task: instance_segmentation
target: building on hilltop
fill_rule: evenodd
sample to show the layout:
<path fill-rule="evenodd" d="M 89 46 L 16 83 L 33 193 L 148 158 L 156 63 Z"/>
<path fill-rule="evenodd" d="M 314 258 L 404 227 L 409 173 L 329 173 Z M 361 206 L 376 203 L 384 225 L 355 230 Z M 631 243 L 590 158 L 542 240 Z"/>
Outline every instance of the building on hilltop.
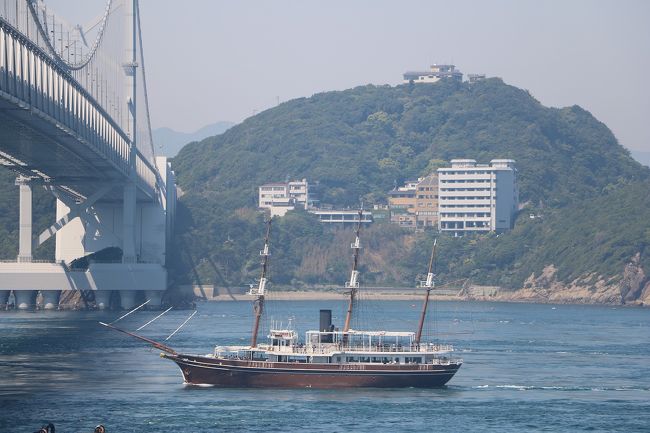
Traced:
<path fill-rule="evenodd" d="M 463 81 L 463 75 L 461 71 L 455 69 L 455 65 L 439 65 L 435 64 L 430 66 L 430 71 L 408 71 L 403 74 L 403 83 L 434 83 L 444 78 L 447 78 L 459 81 Z"/>
<path fill-rule="evenodd" d="M 300 181 L 296 181 L 269 183 L 259 186 L 258 191 L 258 208 L 269 209 L 272 216 L 284 216 L 288 210 L 293 210 L 297 206 L 307 209 L 309 204 L 309 186 L 306 178 Z"/>
<path fill-rule="evenodd" d="M 438 227 L 440 231 L 453 232 L 456 237 L 468 232 L 485 232 L 494 231 L 498 233 L 509 230 L 513 227 L 515 214 L 518 208 L 517 171 L 515 167 L 515 161 L 510 159 L 494 159 L 488 164 L 478 164 L 472 159 L 455 159 L 451 161 L 451 167 L 438 169 L 439 220 Z"/>
<path fill-rule="evenodd" d="M 476 82 L 481 81 L 486 79 L 486 75 L 484 74 L 468 74 L 468 80 L 470 84 L 472 84 Z"/>
<path fill-rule="evenodd" d="M 436 174 L 432 174 L 426 177 L 420 178 L 416 181 L 408 181 L 402 186 L 396 188 L 388 193 L 389 197 L 390 222 L 403 227 L 418 228 L 436 227 L 438 216 L 438 182 Z"/>

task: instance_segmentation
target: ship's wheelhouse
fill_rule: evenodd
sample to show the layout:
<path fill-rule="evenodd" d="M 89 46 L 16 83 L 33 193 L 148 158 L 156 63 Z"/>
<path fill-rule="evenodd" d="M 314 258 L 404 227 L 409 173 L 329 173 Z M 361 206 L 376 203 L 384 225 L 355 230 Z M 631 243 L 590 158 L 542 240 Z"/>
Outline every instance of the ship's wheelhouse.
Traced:
<path fill-rule="evenodd" d="M 268 336 L 269 342 L 272 347 L 276 347 L 280 348 L 285 347 L 292 347 L 296 345 L 298 341 L 298 336 L 295 330 L 291 329 L 271 329 Z"/>

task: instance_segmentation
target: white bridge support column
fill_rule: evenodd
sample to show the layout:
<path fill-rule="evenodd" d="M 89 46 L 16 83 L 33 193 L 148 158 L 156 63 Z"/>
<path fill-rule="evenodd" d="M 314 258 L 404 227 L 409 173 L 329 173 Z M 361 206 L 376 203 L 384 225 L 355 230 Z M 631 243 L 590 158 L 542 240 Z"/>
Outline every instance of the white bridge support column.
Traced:
<path fill-rule="evenodd" d="M 134 290 L 119 290 L 120 298 L 120 305 L 122 309 L 126 310 L 130 310 L 136 306 L 136 298 L 138 291 Z"/>
<path fill-rule="evenodd" d="M 43 310 L 54 310 L 58 309 L 59 302 L 61 291 L 57 290 L 42 290 L 41 293 L 43 301 Z"/>
<path fill-rule="evenodd" d="M 35 308 L 36 302 L 37 290 L 14 290 L 15 302 L 16 308 L 20 310 L 27 310 Z"/>
<path fill-rule="evenodd" d="M 147 290 L 146 293 L 146 298 L 149 302 L 147 305 L 147 309 L 154 310 L 160 309 L 162 307 L 162 303 L 163 291 L 159 291 Z"/>
<path fill-rule="evenodd" d="M 94 292 L 95 298 L 95 304 L 99 310 L 104 310 L 110 308 L 110 302 L 111 296 L 113 292 L 110 290 L 97 290 Z"/>
<path fill-rule="evenodd" d="M 130 183 L 124 187 L 123 200 L 123 254 L 122 263 L 134 263 L 137 261 L 135 244 L 135 231 L 136 209 L 136 188 L 134 184 Z"/>
<path fill-rule="evenodd" d="M 16 179 L 16 183 L 19 187 L 19 252 L 17 258 L 18 262 L 32 262 L 32 187 L 31 189 L 30 179 L 20 176 Z"/>

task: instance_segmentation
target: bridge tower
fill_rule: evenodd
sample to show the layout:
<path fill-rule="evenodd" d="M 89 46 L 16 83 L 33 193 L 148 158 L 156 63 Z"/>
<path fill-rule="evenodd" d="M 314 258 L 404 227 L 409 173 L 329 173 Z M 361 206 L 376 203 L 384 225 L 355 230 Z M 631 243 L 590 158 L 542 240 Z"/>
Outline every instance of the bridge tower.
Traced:
<path fill-rule="evenodd" d="M 5 303 L 11 290 L 19 308 L 31 308 L 40 290 L 45 308 L 56 308 L 61 290 L 92 292 L 100 309 L 119 296 L 121 308 L 130 308 L 142 299 L 148 299 L 150 307 L 159 307 L 167 285 L 166 252 L 172 233 L 176 199 L 175 176 L 166 157 L 155 156 L 151 131 L 138 0 L 109 0 L 93 40 L 78 27 L 68 26 L 42 3 L 35 0 L 18 0 L 0 3 L 0 163 L 18 174 L 16 182 L 20 192 L 19 249 L 15 263 L 0 263 L 0 304 Z M 32 229 L 32 188 L 45 188 L 56 197 L 56 222 L 35 238 Z M 45 263 L 33 261 L 32 249 L 55 237 L 55 262 Z"/>

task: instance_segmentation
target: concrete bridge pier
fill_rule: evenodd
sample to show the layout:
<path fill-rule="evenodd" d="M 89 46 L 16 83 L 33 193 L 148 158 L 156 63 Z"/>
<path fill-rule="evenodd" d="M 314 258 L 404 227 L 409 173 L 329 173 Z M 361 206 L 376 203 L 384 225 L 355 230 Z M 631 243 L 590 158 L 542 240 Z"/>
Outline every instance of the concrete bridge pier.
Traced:
<path fill-rule="evenodd" d="M 32 262 L 32 189 L 30 179 L 22 176 L 17 176 L 15 183 L 19 188 L 19 253 L 17 258 L 17 262 L 22 263 L 27 263 Z"/>
<path fill-rule="evenodd" d="M 136 303 L 136 298 L 138 291 L 134 290 L 119 290 L 120 298 L 120 307 L 124 310 L 128 310 L 132 309 L 137 306 Z"/>
<path fill-rule="evenodd" d="M 149 302 L 147 305 L 147 309 L 152 310 L 159 310 L 162 306 L 162 301 L 163 291 L 154 291 L 150 290 L 145 293 L 146 298 Z"/>
<path fill-rule="evenodd" d="M 7 305 L 11 291 L 9 290 L 0 290 L 0 309 L 5 309 Z"/>
<path fill-rule="evenodd" d="M 94 292 L 95 298 L 95 303 L 98 309 L 103 310 L 110 308 L 110 302 L 111 296 L 113 292 L 112 290 L 98 290 Z"/>
<path fill-rule="evenodd" d="M 42 290 L 41 293 L 43 301 L 43 310 L 54 310 L 58 309 L 59 302 L 61 291 L 57 290 Z"/>
<path fill-rule="evenodd" d="M 38 291 L 36 290 L 14 290 L 15 302 L 16 308 L 20 310 L 26 310 L 33 309 L 36 304 L 36 298 Z"/>

